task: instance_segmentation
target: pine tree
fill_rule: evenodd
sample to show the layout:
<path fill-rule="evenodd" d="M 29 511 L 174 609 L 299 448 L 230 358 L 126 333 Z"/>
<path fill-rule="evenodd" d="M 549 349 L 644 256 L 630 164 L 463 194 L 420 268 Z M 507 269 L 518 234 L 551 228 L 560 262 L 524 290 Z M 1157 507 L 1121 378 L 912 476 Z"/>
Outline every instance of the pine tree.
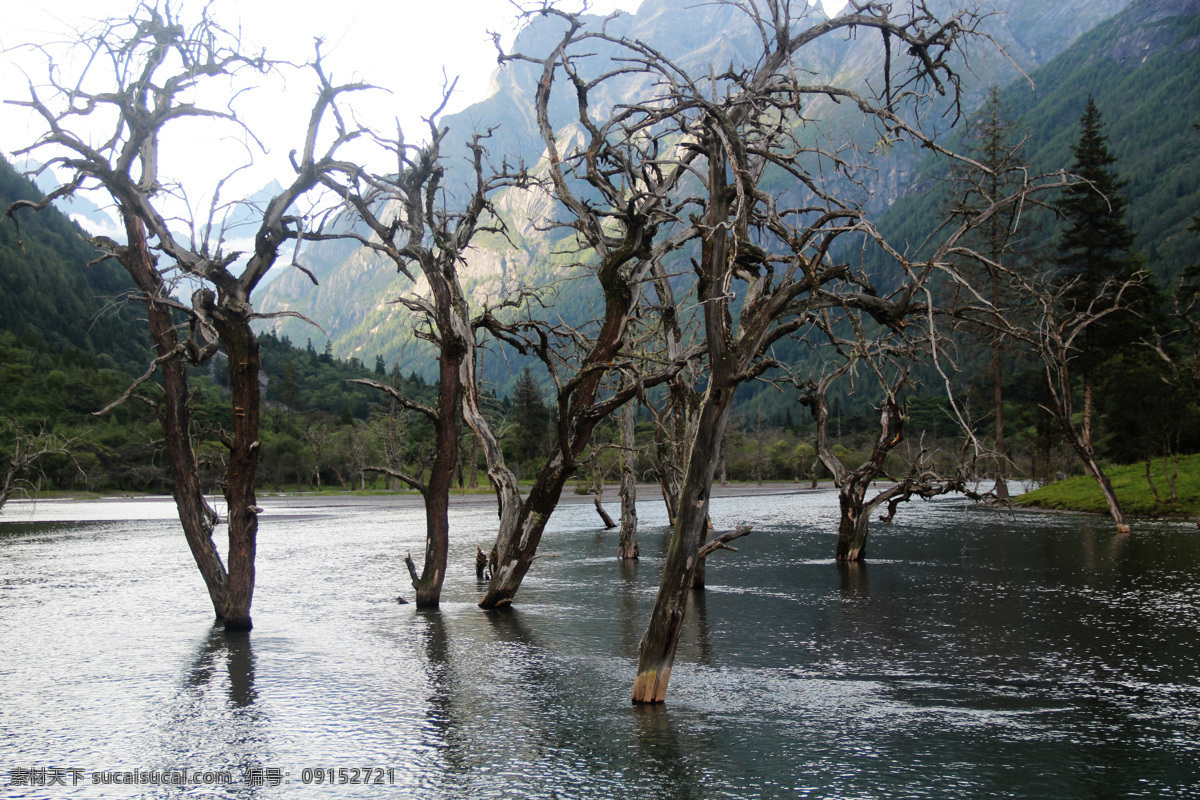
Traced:
<path fill-rule="evenodd" d="M 519 461 L 526 462 L 544 454 L 549 424 L 549 414 L 530 369 L 526 367 L 518 379 L 512 396 L 513 406 L 513 417 L 515 425 L 514 442 Z"/>
<path fill-rule="evenodd" d="M 998 199 L 1013 192 L 1021 182 L 1025 166 L 1019 158 L 1020 144 L 1014 142 L 1015 123 L 1009 117 L 997 87 L 992 85 L 987 100 L 966 133 L 969 155 L 985 169 L 969 168 L 956 176 L 957 193 L 952 211 L 956 216 L 971 217 L 979 214 Z M 1019 207 L 1014 204 L 1007 213 L 995 214 L 976 228 L 968 238 L 968 245 L 982 258 L 969 260 L 961 268 L 971 284 L 980 288 L 991 305 L 998 309 L 1008 306 L 1008 281 L 1005 273 L 1022 256 L 1014 251 L 1021 245 L 1014 235 Z M 986 338 L 991 357 L 989 372 L 992 394 L 994 443 L 996 455 L 996 496 L 1007 499 L 1005 426 L 1003 393 L 1005 337 L 997 327 L 975 332 L 980 338 Z"/>
<path fill-rule="evenodd" d="M 1077 184 L 1068 189 L 1056 205 L 1068 225 L 1060 238 L 1058 263 L 1064 278 L 1078 278 L 1080 285 L 1074 301 L 1083 302 L 1095 295 L 1094 288 L 1109 279 L 1121 279 L 1133 271 L 1129 253 L 1135 239 L 1125 220 L 1126 201 L 1120 194 L 1126 183 L 1112 168 L 1116 160 L 1107 147 L 1107 138 L 1102 131 L 1102 117 L 1090 95 L 1081 122 L 1080 140 L 1072 147 L 1075 159 L 1070 171 L 1087 182 Z"/>
<path fill-rule="evenodd" d="M 1080 138 L 1072 148 L 1075 159 L 1070 171 L 1084 180 L 1066 190 L 1056 207 L 1067 224 L 1060 237 L 1058 262 L 1061 280 L 1072 283 L 1065 295 L 1068 313 L 1089 309 L 1093 312 L 1101 312 L 1094 302 L 1108 283 L 1128 281 L 1137 272 L 1138 261 L 1131 251 L 1135 237 L 1125 221 L 1126 202 L 1120 193 L 1126 183 L 1113 169 L 1116 160 L 1109 150 L 1100 113 L 1091 95 L 1081 119 Z M 1083 382 L 1082 432 L 1089 449 L 1093 443 L 1092 425 L 1095 376 L 1100 365 L 1137 336 L 1134 314 L 1113 313 L 1087 327 L 1075 361 Z"/>

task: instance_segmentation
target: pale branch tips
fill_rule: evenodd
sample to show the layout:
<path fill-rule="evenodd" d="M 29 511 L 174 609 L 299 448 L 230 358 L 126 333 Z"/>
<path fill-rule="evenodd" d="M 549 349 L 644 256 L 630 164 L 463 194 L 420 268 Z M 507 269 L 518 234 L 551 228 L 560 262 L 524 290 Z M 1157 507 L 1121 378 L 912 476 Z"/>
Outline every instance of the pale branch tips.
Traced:
<path fill-rule="evenodd" d="M 691 70 L 648 47 L 611 38 L 609 45 L 631 47 L 642 70 L 655 76 L 654 95 L 622 107 L 648 120 L 640 135 L 660 124 L 675 140 L 655 166 L 671 188 L 663 202 L 675 202 L 667 226 L 689 227 L 697 252 L 691 259 L 697 291 L 692 311 L 703 317 L 707 389 L 697 411 L 668 557 L 651 621 L 641 644 L 634 702 L 663 701 L 686 602 L 705 537 L 709 492 L 737 387 L 779 366 L 769 354 L 772 347 L 836 311 L 857 322 L 858 333 L 839 359 L 894 336 L 901 353 L 913 348 L 905 342 L 924 330 L 924 357 L 937 359 L 937 309 L 930 291 L 933 280 L 946 272 L 946 257 L 967 231 L 1024 196 L 1025 186 L 939 234 L 931 256 L 915 262 L 883 236 L 860 204 L 845 195 L 845 186 L 815 166 L 832 155 L 838 172 L 846 167 L 837 150 L 808 139 L 799 101 L 818 95 L 844 101 L 882 133 L 881 143 L 905 138 L 936 153 L 970 163 L 975 160 L 950 152 L 923 129 L 921 108 L 946 94 L 951 112 L 958 113 L 958 50 L 967 39 L 978 38 L 979 15 L 964 11 L 940 20 L 924 2 L 913 3 L 895 15 L 891 3 L 855 3 L 853 11 L 829 20 L 802 20 L 794 4 L 752 1 L 722 4 L 749 18 L 751 28 L 763 32 L 761 49 L 723 72 Z M 810 81 L 793 63 L 802 49 L 828 35 L 851 27 L 879 30 L 888 49 L 880 97 L 858 86 L 832 86 Z M 902 412 L 898 394 L 908 382 L 908 368 L 898 363 L 893 375 L 875 369 L 884 392 L 879 441 L 866 471 L 844 474 L 855 503 L 849 515 L 858 521 L 870 475 L 880 474 L 886 454 L 901 440 Z M 850 250 L 839 243 L 853 236 L 877 253 L 886 265 L 838 263 Z M 559 162 L 590 171 L 590 161 L 562 157 Z M 571 77 L 569 54 L 560 56 L 564 72 Z M 891 44 L 902 44 L 903 56 L 896 59 Z"/>
<path fill-rule="evenodd" d="M 437 607 L 446 573 L 449 544 L 449 496 L 460 450 L 459 419 L 464 417 L 488 453 L 489 472 L 501 498 L 519 496 L 516 477 L 502 474 L 500 447 L 483 414 L 478 411 L 478 387 L 474 372 L 477 356 L 477 331 L 486 326 L 499 323 L 486 308 L 487 319 L 475 319 L 458 271 L 466 253 L 481 233 L 505 233 L 504 223 L 493 213 L 492 196 L 501 189 L 528 187 L 533 181 L 522 171 L 490 170 L 485 158 L 484 142 L 491 133 L 476 133 L 467 144 L 472 160 L 472 181 L 462 205 L 453 205 L 445 185 L 442 149 L 447 130 L 439 127 L 438 118 L 454 86 L 446 88 L 441 106 L 426 119 L 431 139 L 421 147 L 408 144 L 401 129 L 393 139 L 372 133 L 372 141 L 396 161 L 397 171 L 386 176 L 355 168 L 328 172 L 320 183 L 335 193 L 374 236 L 354 236 L 361 245 L 386 259 L 415 286 L 419 277 L 425 283 L 427 297 L 412 291 L 393 300 L 417 316 L 413 334 L 430 342 L 437 349 L 438 375 L 436 400 L 432 406 L 407 397 L 394 386 L 363 378 L 354 381 L 386 393 L 396 405 L 423 415 L 433 426 L 433 458 L 427 483 L 389 466 L 369 468 L 404 481 L 422 494 L 426 509 L 426 556 L 419 576 L 411 559 L 406 560 L 419 607 Z"/>

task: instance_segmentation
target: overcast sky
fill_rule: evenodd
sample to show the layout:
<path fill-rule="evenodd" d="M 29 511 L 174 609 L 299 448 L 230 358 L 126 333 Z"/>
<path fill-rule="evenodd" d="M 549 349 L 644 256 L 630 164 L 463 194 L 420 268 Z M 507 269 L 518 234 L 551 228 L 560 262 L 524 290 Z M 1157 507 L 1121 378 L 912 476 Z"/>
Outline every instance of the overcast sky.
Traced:
<path fill-rule="evenodd" d="M 505 0 L 270 0 L 212 0 L 211 15 L 229 29 L 241 25 L 245 41 L 265 49 L 268 57 L 303 63 L 311 58 L 314 37 L 324 37 L 325 62 L 336 83 L 361 79 L 386 90 L 355 97 L 354 105 L 371 124 L 387 126 L 397 117 L 411 139 L 423 138 L 422 117 L 437 107 L 444 74 L 460 81 L 449 111 L 458 110 L 484 97 L 497 62 L 489 30 L 500 32 L 509 43 L 515 31 L 515 8 Z M 5 25 L 0 30 L 0 82 L 2 100 L 27 98 L 25 73 L 37 84 L 45 80 L 45 57 L 25 46 L 30 43 L 53 45 L 69 39 L 71 30 L 105 17 L 129 15 L 134 0 L 54 0 L 50 2 L 5 4 Z M 239 99 L 238 110 L 269 147 L 269 154 L 255 153 L 255 167 L 236 179 L 230 190 L 248 193 L 266 184 L 273 176 L 285 182 L 291 174 L 285 158 L 289 150 L 301 146 L 304 128 L 316 84 L 305 73 L 295 73 L 286 84 L 274 84 Z M 164 143 L 164 172 L 179 175 L 190 188 L 192 203 L 199 203 L 218 175 L 247 160 L 247 143 L 229 135 L 228 129 L 176 133 Z M 30 114 L 22 108 L 0 107 L 0 150 L 8 157 L 41 131 L 30 127 Z M 591 0 L 594 13 L 635 10 L 642 0 Z M 199 1 L 182 3 L 185 18 L 202 5 Z M 841 6 L 841 0 L 823 0 L 827 6 Z"/>

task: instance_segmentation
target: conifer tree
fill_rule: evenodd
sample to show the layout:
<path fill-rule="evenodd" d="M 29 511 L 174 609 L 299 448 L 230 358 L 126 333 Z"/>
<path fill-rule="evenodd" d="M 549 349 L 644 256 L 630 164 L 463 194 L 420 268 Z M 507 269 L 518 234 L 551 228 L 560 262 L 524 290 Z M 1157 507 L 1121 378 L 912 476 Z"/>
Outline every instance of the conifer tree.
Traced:
<path fill-rule="evenodd" d="M 952 212 L 957 216 L 968 217 L 979 213 L 998 199 L 1016 190 L 1024 176 L 1025 166 L 1020 159 L 1020 143 L 1014 141 L 1015 122 L 1009 118 L 998 87 L 992 86 L 984 105 L 967 130 L 968 154 L 985 169 L 972 168 L 956 178 L 957 191 Z M 1009 283 L 1005 272 L 1011 268 L 1019 241 L 1014 236 L 1020 209 L 1014 204 L 1007 212 L 991 216 L 967 237 L 970 248 L 978 256 L 962 266 L 972 285 L 978 287 L 993 307 L 999 309 L 1008 306 Z M 983 334 L 987 339 L 991 357 L 989 371 L 992 394 L 994 451 L 996 455 L 995 492 L 998 498 L 1008 498 L 1003 387 L 1006 343 L 1004 333 L 999 327 L 989 326 Z"/>
<path fill-rule="evenodd" d="M 1056 205 L 1066 224 L 1060 238 L 1058 263 L 1062 282 L 1071 284 L 1065 294 L 1066 311 L 1071 313 L 1089 309 L 1094 312 L 1105 311 L 1094 304 L 1103 286 L 1113 282 L 1128 281 L 1137 271 L 1137 262 L 1131 251 L 1135 237 L 1125 221 L 1126 202 L 1120 193 L 1126 183 L 1113 169 L 1116 159 L 1109 150 L 1101 115 L 1091 95 L 1080 120 L 1080 138 L 1072 148 L 1075 160 L 1070 171 L 1085 181 L 1069 187 Z M 1083 382 L 1082 434 L 1089 448 L 1093 445 L 1093 414 L 1096 371 L 1103 362 L 1135 337 L 1133 315 L 1126 313 L 1108 314 L 1104 320 L 1088 327 L 1078 345 L 1078 355 L 1074 358 Z"/>
<path fill-rule="evenodd" d="M 545 444 L 549 422 L 549 415 L 538 386 L 532 375 L 530 368 L 526 367 L 520 375 L 513 393 L 513 414 L 516 428 L 514 438 L 519 461 L 524 462 L 532 460 L 546 453 Z"/>

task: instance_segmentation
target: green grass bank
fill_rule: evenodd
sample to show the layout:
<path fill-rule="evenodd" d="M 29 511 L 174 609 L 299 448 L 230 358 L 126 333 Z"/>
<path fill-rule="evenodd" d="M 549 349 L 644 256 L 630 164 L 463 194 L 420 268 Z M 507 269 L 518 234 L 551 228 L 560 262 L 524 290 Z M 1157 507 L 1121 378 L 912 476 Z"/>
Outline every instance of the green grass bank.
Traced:
<path fill-rule="evenodd" d="M 1130 465 L 1106 467 L 1106 472 L 1126 513 L 1137 516 L 1200 516 L 1200 453 L 1171 459 L 1156 459 L 1151 462 L 1150 478 L 1158 492 L 1157 500 L 1146 475 L 1145 461 Z M 1087 474 L 1058 481 L 1014 499 L 1015 505 L 1027 507 L 1106 513 L 1107 507 L 1095 479 Z M 1176 500 L 1171 500 L 1170 478 L 1174 474 Z"/>

